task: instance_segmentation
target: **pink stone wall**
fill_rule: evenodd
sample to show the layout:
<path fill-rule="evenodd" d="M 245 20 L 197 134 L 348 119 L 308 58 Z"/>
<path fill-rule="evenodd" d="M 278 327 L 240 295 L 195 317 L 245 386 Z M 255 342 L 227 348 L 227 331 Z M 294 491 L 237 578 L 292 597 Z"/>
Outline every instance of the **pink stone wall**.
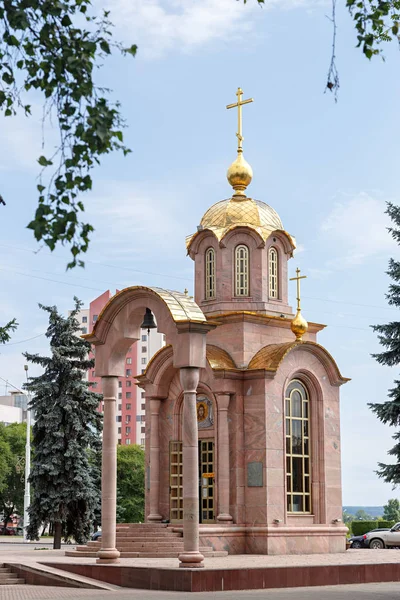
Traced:
<path fill-rule="evenodd" d="M 195 300 L 205 314 L 219 314 L 224 312 L 242 310 L 267 312 L 273 314 L 292 314 L 292 310 L 288 303 L 287 272 L 287 263 L 289 256 L 285 253 L 284 246 L 278 235 L 270 237 L 265 244 L 256 233 L 245 228 L 237 228 L 226 235 L 220 244 L 212 233 L 206 232 L 196 247 L 195 262 Z M 234 280 L 234 259 L 235 249 L 239 244 L 245 244 L 250 250 L 250 295 L 246 297 L 235 297 Z M 214 248 L 216 257 L 216 299 L 205 300 L 205 252 L 210 247 Z M 279 257 L 279 299 L 269 299 L 268 272 L 268 251 L 271 244 L 277 249 Z"/>

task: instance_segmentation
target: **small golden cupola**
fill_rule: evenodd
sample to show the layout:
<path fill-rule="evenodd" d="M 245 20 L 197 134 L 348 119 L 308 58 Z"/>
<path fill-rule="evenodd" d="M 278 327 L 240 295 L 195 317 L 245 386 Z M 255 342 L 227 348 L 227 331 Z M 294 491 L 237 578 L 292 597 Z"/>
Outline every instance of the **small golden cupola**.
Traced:
<path fill-rule="evenodd" d="M 284 230 L 280 217 L 272 207 L 265 203 L 247 196 L 246 191 L 253 178 L 252 168 L 244 158 L 243 151 L 242 106 L 253 102 L 252 97 L 243 101 L 243 90 L 239 87 L 236 93 L 237 102 L 226 106 L 227 109 L 237 108 L 238 119 L 237 138 L 237 157 L 229 167 L 227 173 L 227 180 L 234 190 L 231 197 L 216 203 L 208 209 L 202 218 L 196 232 L 186 238 L 187 252 L 195 262 L 195 300 L 206 314 L 212 315 L 241 310 L 290 316 L 292 310 L 288 305 L 287 262 L 296 247 L 294 238 Z"/>

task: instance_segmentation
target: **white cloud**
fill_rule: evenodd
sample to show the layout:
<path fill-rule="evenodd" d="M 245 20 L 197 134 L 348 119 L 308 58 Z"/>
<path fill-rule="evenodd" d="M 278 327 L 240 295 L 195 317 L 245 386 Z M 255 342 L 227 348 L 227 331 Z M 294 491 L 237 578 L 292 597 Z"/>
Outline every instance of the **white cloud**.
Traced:
<path fill-rule="evenodd" d="M 149 58 L 159 57 L 167 50 L 175 47 L 186 52 L 215 40 L 224 41 L 235 39 L 236 41 L 251 31 L 258 17 L 262 16 L 261 11 L 274 8 L 285 9 L 300 7 L 316 7 L 327 0 L 268 0 L 264 7 L 260 8 L 255 0 L 246 4 L 241 0 L 144 0 L 115 0 L 111 3 L 106 0 L 107 8 L 111 9 L 113 21 L 119 26 L 129 30 L 129 36 L 139 45 L 140 55 Z"/>
<path fill-rule="evenodd" d="M 321 234 L 325 241 L 335 245 L 336 253 L 342 253 L 339 257 L 329 262 L 328 266 L 335 268 L 346 268 L 361 264 L 369 257 L 393 251 L 397 246 L 387 230 L 391 223 L 389 218 L 385 213 L 386 206 L 385 202 L 364 192 L 361 192 L 357 195 L 336 203 L 330 213 L 323 222 L 321 226 Z"/>

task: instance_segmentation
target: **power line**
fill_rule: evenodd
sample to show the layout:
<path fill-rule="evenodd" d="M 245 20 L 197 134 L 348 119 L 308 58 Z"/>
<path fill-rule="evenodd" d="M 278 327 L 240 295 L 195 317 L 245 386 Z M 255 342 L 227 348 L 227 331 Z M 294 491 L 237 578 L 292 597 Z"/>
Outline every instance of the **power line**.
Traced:
<path fill-rule="evenodd" d="M 132 267 L 121 266 L 113 265 L 96 261 L 85 259 L 85 262 L 88 263 L 106 267 L 109 268 L 130 271 L 142 274 L 169 278 L 174 279 L 178 279 L 186 281 L 192 281 L 192 278 L 184 277 L 176 275 L 171 275 L 163 273 L 150 272 L 142 270 L 136 269 Z M 0 244 L 0 247 L 12 248 L 31 253 L 37 255 L 37 252 L 33 251 L 32 249 L 23 247 L 6 244 Z M 45 255 L 57 260 L 60 260 L 59 256 L 49 253 Z"/>
<path fill-rule="evenodd" d="M 9 342 L 1 345 L 0 348 L 6 346 L 15 345 L 30 341 L 38 338 L 44 335 L 45 335 L 46 331 L 42 333 L 37 335 L 33 337 L 18 341 L 19 342 Z"/>
<path fill-rule="evenodd" d="M 398 309 L 389 307 L 385 307 L 381 306 L 364 304 L 348 302 L 341 301 L 337 300 L 317 298 L 314 297 L 302 296 L 303 298 L 320 301 L 323 302 L 328 302 L 348 305 L 355 306 L 370 308 L 375 308 L 379 309 L 384 310 L 398 311 Z"/>

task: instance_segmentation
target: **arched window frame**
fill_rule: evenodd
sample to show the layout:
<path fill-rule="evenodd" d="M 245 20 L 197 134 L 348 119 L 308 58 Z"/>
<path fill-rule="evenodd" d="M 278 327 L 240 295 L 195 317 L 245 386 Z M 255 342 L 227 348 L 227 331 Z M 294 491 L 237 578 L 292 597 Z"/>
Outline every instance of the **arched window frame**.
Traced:
<path fill-rule="evenodd" d="M 293 514 L 311 514 L 312 509 L 311 486 L 311 440 L 310 396 L 307 388 L 301 380 L 295 378 L 291 380 L 285 391 L 285 427 L 286 459 L 286 486 L 287 512 Z M 295 399 L 295 392 L 300 393 L 300 405 Z"/>
<path fill-rule="evenodd" d="M 247 246 L 243 244 L 239 244 L 235 249 L 235 296 L 240 297 L 249 296 L 249 289 L 250 271 L 249 267 L 250 263 L 249 258 L 249 250 Z"/>
<path fill-rule="evenodd" d="M 279 299 L 279 254 L 277 249 L 273 246 L 271 246 L 268 252 L 269 288 L 269 299 Z"/>
<path fill-rule="evenodd" d="M 216 286 L 215 263 L 215 249 L 211 247 L 206 250 L 205 255 L 205 299 L 207 300 L 215 298 L 216 292 Z"/>

